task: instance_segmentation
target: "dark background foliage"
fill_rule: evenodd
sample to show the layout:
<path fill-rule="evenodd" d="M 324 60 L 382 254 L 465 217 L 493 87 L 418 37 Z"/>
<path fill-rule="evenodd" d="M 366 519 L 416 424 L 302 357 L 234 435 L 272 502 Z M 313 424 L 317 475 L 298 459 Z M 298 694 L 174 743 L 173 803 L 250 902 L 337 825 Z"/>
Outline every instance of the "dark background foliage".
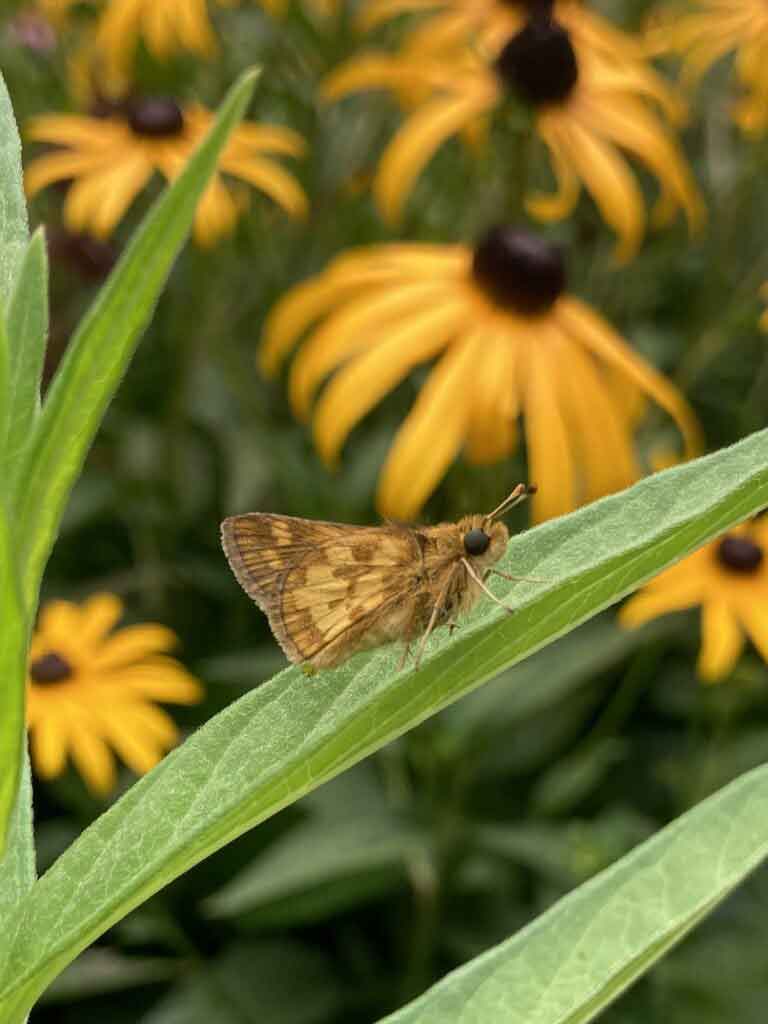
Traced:
<path fill-rule="evenodd" d="M 627 635 L 606 614 L 426 724 L 208 860 L 115 926 L 56 983 L 33 1014 L 35 1024 L 101 1021 L 149 1024 L 371 1022 L 419 992 L 440 975 L 506 936 L 701 798 L 768 755 L 768 670 L 749 652 L 726 684 L 706 690 L 694 676 L 699 621 L 693 613 L 665 619 Z M 173 714 L 189 730 L 281 667 L 282 658 L 261 615 L 235 585 L 219 549 L 218 522 L 229 513 L 258 509 L 352 522 L 375 522 L 372 494 L 386 448 L 421 382 L 417 373 L 356 429 L 336 477 L 322 468 L 305 427 L 292 420 L 282 385 L 261 380 L 253 361 L 265 312 L 282 292 L 347 247 L 394 237 L 471 241 L 489 222 L 521 218 L 520 146 L 527 126 L 496 125 L 489 148 L 478 160 L 458 144 L 447 145 L 423 176 L 398 236 L 381 226 L 366 189 L 376 157 L 397 119 L 389 100 L 369 95 L 327 109 L 318 100 L 318 80 L 358 45 L 348 15 L 322 22 L 296 6 L 279 22 L 246 2 L 215 14 L 222 52 L 211 64 L 184 55 L 162 66 L 140 53 L 138 78 L 146 90 L 217 103 L 239 69 L 255 62 L 264 68 L 251 118 L 288 124 L 306 135 L 311 153 L 297 171 L 313 202 L 310 220 L 299 227 L 258 196 L 233 237 L 207 253 L 188 246 L 88 460 L 47 573 L 44 597 L 80 598 L 107 589 L 125 599 L 131 620 L 165 622 L 180 634 L 183 660 L 207 685 L 205 704 Z M 707 232 L 692 242 L 681 225 L 649 238 L 633 264 L 619 269 L 611 261 L 612 240 L 587 200 L 572 219 L 548 232 L 569 245 L 570 289 L 591 302 L 688 393 L 714 450 L 768 423 L 768 363 L 757 289 L 768 276 L 765 240 L 767 144 L 745 142 L 729 119 L 734 90 L 726 68 L 716 70 L 696 97 L 684 142 L 711 209 Z M 606 1021 L 755 1024 L 765 1020 L 768 968 L 764 939 L 768 876 L 763 869 L 602 1018 Z M 95 292 L 102 258 L 85 260 L 61 240 L 61 193 L 51 189 L 34 204 L 34 219 L 48 224 L 53 264 L 49 372 L 53 371 L 73 326 Z M 20 121 L 35 113 L 69 108 L 64 44 L 42 53 L 21 44 L 9 9 L 0 25 L 0 60 Z M 41 871 L 102 810 L 72 772 L 34 790 Z M 525 472 L 521 460 L 487 470 L 456 464 L 424 514 L 429 522 L 492 506 Z M 602 4 L 604 12 L 626 27 L 638 27 L 648 10 L 643 0 Z M 114 241 L 117 251 L 150 199 L 139 200 Z M 640 440 L 647 448 L 664 440 L 664 424 L 652 419 Z M 544 174 L 544 160 L 535 152 L 526 172 L 529 184 Z"/>

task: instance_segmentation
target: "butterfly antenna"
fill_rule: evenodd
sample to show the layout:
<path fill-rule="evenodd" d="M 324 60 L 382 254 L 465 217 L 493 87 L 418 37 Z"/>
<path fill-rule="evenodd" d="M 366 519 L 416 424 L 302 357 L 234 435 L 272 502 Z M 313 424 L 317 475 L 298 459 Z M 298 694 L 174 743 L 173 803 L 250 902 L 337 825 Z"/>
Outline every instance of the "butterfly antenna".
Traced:
<path fill-rule="evenodd" d="M 536 485 L 527 485 L 520 482 L 513 490 L 510 495 L 485 517 L 487 521 L 492 521 L 507 512 L 512 508 L 524 501 L 530 496 L 536 493 L 537 489 Z"/>

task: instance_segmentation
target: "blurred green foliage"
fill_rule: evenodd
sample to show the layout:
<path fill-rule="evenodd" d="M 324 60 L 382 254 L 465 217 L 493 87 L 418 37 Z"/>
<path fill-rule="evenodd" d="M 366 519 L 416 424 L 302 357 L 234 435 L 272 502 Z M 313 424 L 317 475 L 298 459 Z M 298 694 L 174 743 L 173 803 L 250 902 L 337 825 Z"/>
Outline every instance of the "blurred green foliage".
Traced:
<path fill-rule="evenodd" d="M 443 973 L 502 939 L 678 814 L 768 755 L 768 669 L 750 652 L 727 683 L 707 690 L 694 678 L 698 618 L 686 613 L 624 635 L 607 614 L 513 670 L 517 685 L 508 691 L 503 676 L 211 858 L 139 908 L 66 971 L 32 1015 L 33 1024 L 202 1022 L 279 1024 L 371 1021 L 417 994 Z M 253 360 L 263 316 L 278 296 L 345 247 L 389 238 L 361 187 L 396 119 L 382 97 L 363 97 L 326 109 L 317 98 L 318 80 L 358 45 L 347 15 L 316 21 L 295 4 L 280 22 L 245 4 L 215 13 L 223 50 L 213 63 L 183 57 L 161 66 L 142 53 L 141 86 L 216 105 L 240 69 L 256 62 L 264 68 L 251 117 L 287 124 L 305 134 L 311 149 L 297 172 L 313 203 L 309 223 L 299 227 L 258 197 L 233 238 L 207 253 L 188 247 L 179 260 L 144 343 L 94 445 L 47 572 L 44 597 L 78 598 L 103 588 L 123 596 L 135 619 L 163 621 L 182 637 L 184 662 L 208 685 L 205 705 L 176 714 L 190 730 L 283 664 L 266 624 L 232 580 L 219 548 L 218 523 L 226 515 L 255 508 L 348 522 L 374 522 L 373 485 L 389 440 L 418 388 L 418 374 L 384 402 L 353 435 L 337 477 L 321 467 L 305 428 L 292 420 L 282 386 L 259 379 Z M 710 221 L 702 239 L 690 242 L 682 225 L 650 237 L 631 266 L 618 270 L 610 261 L 612 241 L 588 203 L 550 233 L 570 246 L 570 289 L 587 299 L 686 391 L 701 418 L 712 450 L 768 424 L 768 347 L 757 327 L 760 285 L 768 276 L 767 143 L 746 142 L 729 120 L 729 76 L 719 68 L 696 96 L 685 137 L 687 152 L 709 203 Z M 674 1019 L 675 1024 L 763 1024 L 768 996 L 764 927 L 768 905 L 768 874 L 764 868 L 601 1019 L 615 1024 Z M 519 213 L 519 191 L 510 197 L 509 169 L 515 141 L 498 130 L 480 161 L 453 143 L 438 156 L 420 183 L 400 238 L 470 241 L 487 222 Z M 9 9 L 0 26 L 0 61 L 19 118 L 70 107 L 63 50 L 40 53 L 19 43 Z M 101 810 L 74 773 L 34 790 L 40 866 L 43 870 Z M 515 461 L 487 471 L 456 464 L 425 514 L 430 521 L 492 506 L 525 469 Z M 50 372 L 95 289 L 72 253 L 52 246 Z M 649 5 L 630 0 L 602 5 L 617 23 L 638 27 Z M 62 197 L 53 191 L 37 200 L 33 213 L 56 236 Z M 149 201 L 143 196 L 115 242 L 123 244 Z M 654 420 L 643 438 L 650 447 L 665 436 Z"/>

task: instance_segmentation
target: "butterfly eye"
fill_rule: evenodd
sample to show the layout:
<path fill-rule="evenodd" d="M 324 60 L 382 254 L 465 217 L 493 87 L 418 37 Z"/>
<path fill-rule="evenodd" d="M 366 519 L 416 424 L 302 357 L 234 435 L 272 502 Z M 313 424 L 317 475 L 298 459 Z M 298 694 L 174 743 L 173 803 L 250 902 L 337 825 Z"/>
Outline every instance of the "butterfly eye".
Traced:
<path fill-rule="evenodd" d="M 490 538 L 486 532 L 479 528 L 474 528 L 466 533 L 463 539 L 465 550 L 470 556 L 478 556 L 484 554 L 487 550 L 490 544 Z"/>

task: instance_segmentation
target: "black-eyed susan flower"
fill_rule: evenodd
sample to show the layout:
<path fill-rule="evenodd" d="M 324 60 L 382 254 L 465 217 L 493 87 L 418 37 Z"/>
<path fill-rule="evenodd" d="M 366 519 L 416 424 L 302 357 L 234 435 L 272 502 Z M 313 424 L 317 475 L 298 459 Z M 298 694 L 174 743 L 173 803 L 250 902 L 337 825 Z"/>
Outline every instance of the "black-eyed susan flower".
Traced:
<path fill-rule="evenodd" d="M 124 610 L 119 599 L 111 594 L 96 594 L 81 605 L 57 600 L 43 607 L 31 644 L 28 672 L 28 721 L 33 762 L 38 775 L 48 780 L 63 773 L 69 756 L 91 791 L 104 796 L 116 786 L 115 752 L 136 774 L 144 774 L 178 741 L 178 730 L 170 716 L 155 703 L 193 704 L 202 698 L 202 687 L 168 652 L 177 645 L 174 632 L 159 624 L 143 624 L 114 629 Z"/>
<path fill-rule="evenodd" d="M 69 114 L 45 114 L 32 119 L 27 127 L 26 138 L 60 147 L 33 160 L 26 169 L 25 184 L 29 197 L 57 181 L 71 181 L 64 204 L 64 218 L 68 228 L 76 233 L 88 233 L 99 239 L 108 238 L 134 199 L 157 171 L 170 181 L 176 178 L 209 128 L 214 115 L 198 104 L 182 109 L 174 100 L 166 98 L 144 99 L 115 108 L 109 116 L 97 117 Z M 300 135 L 283 126 L 245 122 L 235 128 L 219 161 L 219 170 L 202 196 L 196 214 L 194 232 L 197 242 L 208 247 L 232 230 L 249 197 L 244 190 L 235 191 L 221 178 L 223 173 L 262 190 L 292 216 L 301 218 L 307 210 L 306 196 L 294 178 L 271 157 L 275 155 L 300 156 L 305 148 Z"/>
<path fill-rule="evenodd" d="M 452 0 L 363 0 L 357 11 L 357 21 L 362 29 L 369 29 L 406 13 L 420 14 L 418 25 L 406 33 L 405 38 L 417 48 L 424 47 L 428 50 L 448 44 L 469 43 L 488 53 L 497 54 L 506 41 L 522 29 L 531 16 L 552 16 L 567 29 L 577 50 L 584 49 L 607 60 L 619 62 L 625 66 L 633 65 L 635 74 L 645 79 L 650 90 L 671 115 L 680 116 L 683 112 L 680 103 L 663 80 L 646 64 L 643 41 L 623 31 L 592 10 L 580 0 Z"/>
<path fill-rule="evenodd" d="M 332 466 L 352 428 L 418 364 L 438 359 L 392 445 L 380 478 L 377 501 L 383 515 L 412 520 L 462 448 L 471 463 L 495 463 L 511 453 L 517 444 L 519 418 L 524 418 L 529 477 L 539 484 L 533 510 L 537 521 L 566 512 L 585 501 L 628 485 L 641 474 L 632 440 L 633 423 L 624 403 L 628 388 L 616 385 L 619 379 L 655 401 L 672 417 L 683 435 L 686 457 L 701 450 L 697 422 L 681 394 L 642 358 L 588 305 L 565 292 L 565 270 L 561 249 L 534 235 L 508 227 L 496 227 L 475 246 L 406 243 L 380 245 L 351 251 L 335 259 L 324 272 L 295 287 L 275 306 L 266 323 L 260 357 L 262 370 L 271 375 L 306 332 L 310 332 L 292 365 L 289 382 L 291 404 L 298 418 L 309 418 L 320 383 L 333 374 L 314 407 L 314 437 L 322 458 Z"/>
<path fill-rule="evenodd" d="M 545 13 L 531 16 L 517 33 L 491 46 L 488 35 L 486 53 L 462 40 L 457 44 L 448 30 L 436 39 L 425 30 L 412 34 L 399 54 L 365 53 L 333 72 L 323 88 L 327 98 L 336 99 L 361 89 L 382 88 L 422 97 L 383 154 L 374 182 L 374 195 L 385 219 L 396 223 L 416 178 L 441 144 L 494 110 L 501 110 L 510 96 L 534 107 L 537 133 L 547 146 L 557 184 L 556 194 L 530 196 L 526 206 L 532 215 L 545 221 L 564 218 L 574 209 L 582 183 L 591 194 L 604 219 L 619 236 L 618 258 L 629 258 L 640 243 L 645 227 L 645 207 L 640 188 L 621 150 L 627 151 L 656 175 L 662 190 L 653 215 L 656 223 L 666 223 L 681 207 L 694 227 L 703 217 L 700 197 L 680 149 L 653 106 L 662 96 L 655 76 L 637 58 L 621 60 L 621 51 L 608 60 L 600 49 L 579 44 L 566 27 Z"/>
<path fill-rule="evenodd" d="M 768 518 L 763 517 L 730 531 L 723 537 L 708 544 L 654 578 L 625 604 L 618 619 L 625 627 L 635 627 L 663 614 L 700 606 L 702 614 L 702 637 L 697 669 L 702 680 L 709 683 L 721 681 L 730 674 L 743 648 L 745 634 L 768 663 Z"/>
<path fill-rule="evenodd" d="M 768 127 L 768 7 L 763 0 L 693 0 L 682 7 L 660 8 L 648 34 L 648 49 L 653 54 L 676 52 L 683 57 L 683 82 L 693 87 L 713 64 L 730 54 L 734 55 L 735 73 L 744 93 L 733 110 L 734 118 L 743 130 L 749 134 L 762 135 Z"/>

